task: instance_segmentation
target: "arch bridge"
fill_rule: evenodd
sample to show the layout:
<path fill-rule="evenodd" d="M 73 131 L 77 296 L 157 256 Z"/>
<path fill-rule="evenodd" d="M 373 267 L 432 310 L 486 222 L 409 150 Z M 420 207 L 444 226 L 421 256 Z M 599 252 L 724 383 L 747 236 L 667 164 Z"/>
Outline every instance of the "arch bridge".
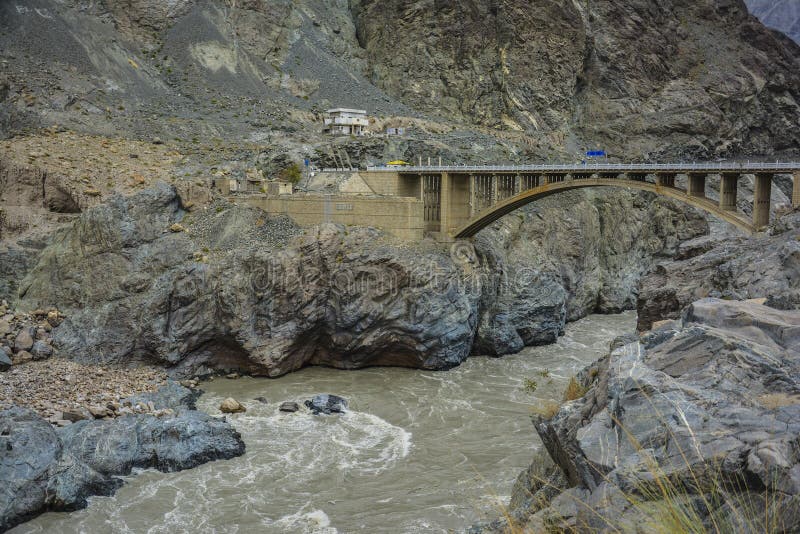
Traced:
<path fill-rule="evenodd" d="M 590 187 L 619 187 L 648 191 L 680 201 L 705 211 L 750 233 L 759 231 L 770 223 L 772 181 L 775 175 L 790 174 L 793 178 L 792 207 L 800 207 L 800 163 L 754 163 L 725 162 L 702 164 L 606 164 L 491 166 L 426 166 L 397 168 L 369 167 L 369 173 L 395 173 L 399 184 L 398 189 L 422 200 L 426 232 L 444 241 L 472 236 L 501 217 L 532 201 L 568 190 Z M 747 216 L 740 210 L 739 183 L 742 175 L 753 175 L 755 179 L 751 216 Z M 707 197 L 707 177 L 719 175 L 718 201 Z M 686 175 L 686 188 L 676 187 L 677 175 Z"/>

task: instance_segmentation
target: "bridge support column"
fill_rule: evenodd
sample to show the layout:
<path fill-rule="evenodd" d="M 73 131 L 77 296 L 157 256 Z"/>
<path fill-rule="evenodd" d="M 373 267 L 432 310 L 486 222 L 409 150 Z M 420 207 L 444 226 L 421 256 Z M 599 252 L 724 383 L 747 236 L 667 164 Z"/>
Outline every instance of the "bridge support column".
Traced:
<path fill-rule="evenodd" d="M 796 208 L 800 207 L 800 172 L 795 172 L 793 175 L 793 183 L 792 206 Z"/>
<path fill-rule="evenodd" d="M 519 195 L 522 191 L 522 182 L 520 174 L 515 174 L 513 178 L 514 180 L 513 192 L 513 196 Z M 794 181 L 797 182 L 797 180 Z"/>
<path fill-rule="evenodd" d="M 722 210 L 729 211 L 737 211 L 737 189 L 739 176 L 736 174 L 722 174 L 721 177 L 720 186 L 719 205 Z"/>
<path fill-rule="evenodd" d="M 656 182 L 658 186 L 665 187 L 675 187 L 675 179 L 676 175 L 673 173 L 658 173 L 656 176 Z"/>
<path fill-rule="evenodd" d="M 752 215 L 753 213 L 753 223 L 757 230 L 769 225 L 770 215 L 770 210 L 772 175 L 760 173 L 755 175 L 754 197 Z"/>
<path fill-rule="evenodd" d="M 499 186 L 500 176 L 495 174 L 490 175 L 491 185 L 491 190 L 489 204 L 491 206 L 497 203 L 499 199 Z"/>
<path fill-rule="evenodd" d="M 443 172 L 441 175 L 440 188 L 440 230 L 441 238 L 447 238 L 451 229 L 452 199 L 452 190 L 451 177 L 449 173 Z"/>
<path fill-rule="evenodd" d="M 688 190 L 687 192 L 689 196 L 698 197 L 705 197 L 705 187 L 706 175 L 697 173 L 690 173 L 686 176 L 688 177 Z"/>
<path fill-rule="evenodd" d="M 475 205 L 476 207 L 476 192 L 475 175 L 469 173 L 468 177 L 469 191 L 469 215 L 470 219 L 473 218 L 476 212 Z"/>

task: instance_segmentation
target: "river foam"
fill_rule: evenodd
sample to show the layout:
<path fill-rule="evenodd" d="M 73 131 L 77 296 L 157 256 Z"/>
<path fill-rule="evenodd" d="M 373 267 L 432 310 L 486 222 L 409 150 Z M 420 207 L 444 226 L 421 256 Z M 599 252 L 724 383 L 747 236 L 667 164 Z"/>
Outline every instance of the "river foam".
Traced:
<path fill-rule="evenodd" d="M 555 345 L 525 349 L 521 354 L 499 359 L 472 357 L 462 367 L 446 372 L 377 368 L 351 372 L 312 368 L 277 379 L 218 379 L 201 385 L 207 392 L 199 399 L 199 408 L 218 417 L 222 399 L 232 397 L 246 405 L 247 413 L 228 416 L 248 446 L 244 457 L 210 463 L 185 472 L 165 474 L 147 470 L 129 477 L 115 496 L 93 498 L 88 509 L 67 514 L 46 514 L 14 529 L 13 533 L 51 532 L 99 534 L 124 533 L 173 534 L 186 532 L 283 534 L 288 533 L 338 534 L 367 532 L 376 534 L 439 533 L 460 530 L 477 521 L 500 516 L 515 477 L 529 462 L 537 443 L 529 417 L 532 405 L 547 399 L 560 399 L 567 381 L 580 369 L 606 352 L 610 339 L 635 329 L 635 315 L 593 317 L 568 326 L 566 335 Z M 348 398 L 351 410 L 343 415 L 315 416 L 303 408 L 297 413 L 281 413 L 278 408 L 283 401 L 302 402 L 319 393 L 332 393 Z M 525 378 L 537 381 L 536 392 L 524 391 Z"/>

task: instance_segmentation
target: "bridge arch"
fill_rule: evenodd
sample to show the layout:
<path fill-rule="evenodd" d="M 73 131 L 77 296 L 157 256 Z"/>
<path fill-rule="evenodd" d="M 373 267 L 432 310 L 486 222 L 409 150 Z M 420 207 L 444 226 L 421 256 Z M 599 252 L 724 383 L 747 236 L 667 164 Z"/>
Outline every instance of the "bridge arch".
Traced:
<path fill-rule="evenodd" d="M 674 199 L 709 213 L 735 226 L 748 233 L 759 231 L 755 224 L 741 213 L 720 207 L 719 203 L 702 196 L 696 196 L 676 187 L 643 181 L 625 179 L 592 177 L 583 179 L 575 179 L 543 184 L 496 203 L 477 214 L 467 222 L 452 232 L 453 238 L 465 238 L 472 237 L 484 228 L 506 215 L 533 201 L 563 192 L 576 189 L 598 187 L 616 187 L 653 192 L 658 195 Z"/>

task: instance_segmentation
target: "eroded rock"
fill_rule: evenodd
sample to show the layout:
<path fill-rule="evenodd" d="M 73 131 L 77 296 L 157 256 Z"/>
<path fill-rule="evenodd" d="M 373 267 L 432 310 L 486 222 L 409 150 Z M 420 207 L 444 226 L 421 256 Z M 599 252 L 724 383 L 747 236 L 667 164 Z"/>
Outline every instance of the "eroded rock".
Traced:
<path fill-rule="evenodd" d="M 681 321 L 638 338 L 624 338 L 613 344 L 610 355 L 584 370 L 579 377 L 588 391 L 583 398 L 565 404 L 552 419 L 535 418 L 535 427 L 557 472 L 563 477 L 562 492 L 554 496 L 528 476 L 515 491 L 513 516 L 526 528 L 564 528 L 582 532 L 603 532 L 635 530 L 635 526 L 658 520 L 658 510 L 697 498 L 719 503 L 713 510 L 695 510 L 702 523 L 738 525 L 738 518 L 764 515 L 761 504 L 755 511 L 743 509 L 744 502 L 766 492 L 779 505 L 778 512 L 782 527 L 791 532 L 800 528 L 800 515 L 796 514 L 800 487 L 795 482 L 800 463 L 796 437 L 800 434 L 800 311 L 779 311 L 756 303 L 705 299 L 689 305 Z M 668 477 L 677 494 L 668 501 L 658 487 Z M 644 503 L 635 506 L 628 496 L 634 494 Z M 700 495 L 685 493 L 685 488 L 699 488 Z M 724 490 L 718 480 L 732 481 Z"/>
<path fill-rule="evenodd" d="M 239 434 L 226 422 L 182 406 L 173 406 L 173 413 L 158 417 L 147 415 L 132 415 L 114 420 L 82 420 L 57 429 L 30 410 L 16 407 L 0 412 L 0 479 L 5 482 L 0 488 L 0 530 L 6 530 L 45 511 L 66 511 L 86 507 L 89 495 L 110 495 L 122 484 L 120 476 L 128 475 L 133 468 L 154 468 L 164 471 L 175 471 L 189 468 L 214 460 L 231 458 L 243 454 L 245 447 Z"/>

